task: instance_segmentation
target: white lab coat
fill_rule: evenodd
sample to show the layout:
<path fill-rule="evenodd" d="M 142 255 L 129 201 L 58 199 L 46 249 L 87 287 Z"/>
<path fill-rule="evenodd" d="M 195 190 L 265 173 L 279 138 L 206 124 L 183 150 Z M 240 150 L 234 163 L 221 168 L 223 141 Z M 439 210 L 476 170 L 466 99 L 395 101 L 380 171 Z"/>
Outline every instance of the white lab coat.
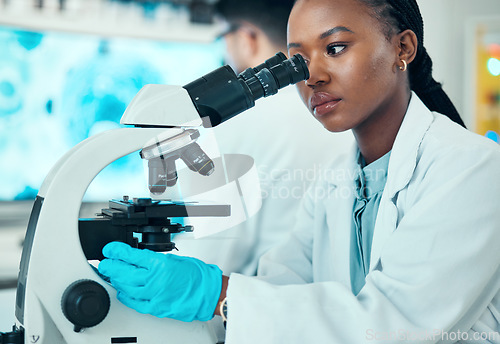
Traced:
<path fill-rule="evenodd" d="M 416 95 L 412 93 L 412 100 L 393 147 L 389 164 L 387 182 L 381 201 L 374 231 L 370 270 L 364 287 L 356 297 L 351 292 L 349 265 L 356 147 L 333 164 L 334 168 L 316 183 L 305 198 L 297 219 L 297 226 L 287 241 L 262 257 L 258 279 L 232 273 L 228 290 L 228 318 L 226 343 L 313 343 L 344 344 L 408 342 L 421 343 L 453 343 L 469 337 L 459 343 L 489 343 L 485 340 L 473 341 L 475 332 L 488 334 L 492 343 L 500 343 L 500 336 L 494 335 L 500 328 L 500 152 L 499 146 L 454 124 L 445 116 L 430 112 Z"/>
<path fill-rule="evenodd" d="M 199 239 L 194 239 L 192 234 L 175 235 L 174 241 L 181 255 L 195 257 L 220 267 L 226 275 L 237 272 L 247 275 L 256 275 L 259 258 L 272 247 L 284 240 L 294 226 L 294 218 L 303 197 L 318 170 L 324 167 L 335 155 L 347 149 L 354 140 L 351 132 L 336 134 L 326 131 L 322 126 L 307 110 L 293 86 L 281 90 L 271 97 L 257 100 L 255 107 L 212 129 L 222 154 L 246 154 L 254 159 L 260 180 L 262 195 L 262 205 L 257 214 L 240 224 L 222 232 Z M 204 230 L 197 225 L 194 230 Z"/>

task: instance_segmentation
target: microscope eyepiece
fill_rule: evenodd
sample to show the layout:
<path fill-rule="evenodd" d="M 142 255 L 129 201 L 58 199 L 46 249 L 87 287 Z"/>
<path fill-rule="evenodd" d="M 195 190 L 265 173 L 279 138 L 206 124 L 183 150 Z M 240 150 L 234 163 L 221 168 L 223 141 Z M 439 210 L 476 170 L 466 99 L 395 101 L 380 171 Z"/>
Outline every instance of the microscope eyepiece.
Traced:
<path fill-rule="evenodd" d="M 254 100 L 276 94 L 278 90 L 284 87 L 309 78 L 309 72 L 302 56 L 298 54 L 291 58 L 283 61 L 269 68 L 263 68 L 252 76 L 244 80 L 253 95 Z M 237 78 L 242 78 L 240 74 Z"/>
<path fill-rule="evenodd" d="M 270 70 L 272 74 L 276 76 L 277 80 L 280 89 L 286 86 L 297 83 L 301 81 L 306 80 L 310 77 L 309 71 L 306 63 L 304 59 L 301 54 L 296 54 L 289 59 L 285 60 L 280 64 L 273 66 Z"/>
<path fill-rule="evenodd" d="M 279 53 L 255 68 L 249 68 L 237 76 L 229 66 L 223 66 L 184 86 L 188 92 L 201 118 L 205 127 L 213 127 L 254 106 L 257 99 L 275 94 L 282 88 L 309 78 L 309 72 L 303 57 L 298 54 L 287 60 L 283 53 Z"/>
<path fill-rule="evenodd" d="M 238 77 L 244 80 L 247 80 L 251 78 L 257 73 L 263 69 L 265 68 L 269 69 L 276 65 L 280 64 L 281 63 L 287 59 L 286 55 L 281 52 L 279 52 L 272 57 L 268 59 L 263 63 L 257 66 L 252 68 L 248 68 L 244 71 L 239 74 Z"/>

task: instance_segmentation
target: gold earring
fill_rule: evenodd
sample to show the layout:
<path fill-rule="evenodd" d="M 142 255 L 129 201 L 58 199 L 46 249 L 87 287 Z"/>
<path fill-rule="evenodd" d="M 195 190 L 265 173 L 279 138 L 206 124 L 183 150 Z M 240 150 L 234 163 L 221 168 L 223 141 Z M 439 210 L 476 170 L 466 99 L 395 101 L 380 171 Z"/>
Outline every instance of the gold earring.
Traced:
<path fill-rule="evenodd" d="M 402 68 L 400 65 L 399 69 L 404 72 L 405 71 L 407 70 L 407 62 L 405 60 L 401 60 L 403 64 Z"/>

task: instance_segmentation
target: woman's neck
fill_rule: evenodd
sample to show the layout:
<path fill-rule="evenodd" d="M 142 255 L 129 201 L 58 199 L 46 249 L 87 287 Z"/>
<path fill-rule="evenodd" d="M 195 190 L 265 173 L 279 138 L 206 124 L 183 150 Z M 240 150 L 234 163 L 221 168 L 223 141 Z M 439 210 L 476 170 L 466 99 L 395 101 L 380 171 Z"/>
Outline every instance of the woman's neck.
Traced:
<path fill-rule="evenodd" d="M 364 122 L 353 130 L 354 135 L 358 144 L 360 151 L 367 164 L 377 160 L 391 150 L 400 127 L 407 110 L 412 93 L 408 91 L 404 93 L 396 95 L 389 100 L 387 105 L 379 108 L 378 112 L 373 114 Z"/>

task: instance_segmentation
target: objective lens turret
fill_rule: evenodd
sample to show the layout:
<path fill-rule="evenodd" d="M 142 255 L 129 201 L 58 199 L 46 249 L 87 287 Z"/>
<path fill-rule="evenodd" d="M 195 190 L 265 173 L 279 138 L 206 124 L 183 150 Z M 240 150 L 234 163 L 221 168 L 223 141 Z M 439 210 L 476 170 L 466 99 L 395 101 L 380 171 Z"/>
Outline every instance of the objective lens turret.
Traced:
<path fill-rule="evenodd" d="M 156 195 L 160 195 L 164 193 L 168 187 L 174 186 L 177 182 L 178 174 L 177 176 L 176 159 L 182 159 L 189 169 L 202 175 L 207 176 L 213 172 L 215 167 L 213 162 L 195 141 L 200 135 L 197 129 L 188 129 L 183 131 L 179 134 L 156 143 L 141 150 L 140 154 L 142 158 L 148 160 L 149 180 L 149 189 L 152 194 Z"/>

